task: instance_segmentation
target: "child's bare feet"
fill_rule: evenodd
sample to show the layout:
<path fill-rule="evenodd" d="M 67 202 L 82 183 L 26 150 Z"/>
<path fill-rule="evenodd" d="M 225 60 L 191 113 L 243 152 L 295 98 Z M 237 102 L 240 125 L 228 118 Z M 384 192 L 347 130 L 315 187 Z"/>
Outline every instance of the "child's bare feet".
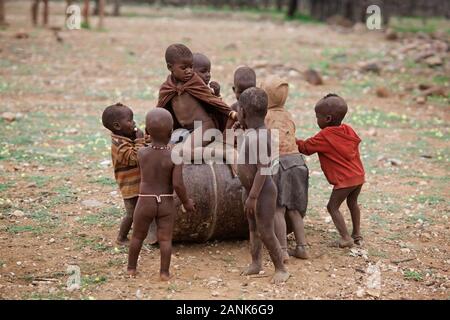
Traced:
<path fill-rule="evenodd" d="M 362 246 L 364 244 L 363 237 L 360 235 L 352 235 L 353 241 L 354 239 L 354 244 L 359 245 L 357 246 Z"/>
<path fill-rule="evenodd" d="M 169 272 L 160 272 L 160 280 L 163 281 L 167 281 L 171 279 L 172 277 Z"/>
<path fill-rule="evenodd" d="M 241 272 L 241 275 L 246 275 L 259 274 L 259 273 L 262 269 L 261 265 L 255 264 L 250 264 L 245 270 Z"/>
<path fill-rule="evenodd" d="M 309 256 L 306 249 L 306 245 L 298 245 L 294 248 L 296 249 L 289 249 L 288 252 L 290 256 L 293 256 L 300 259 L 308 259 L 309 257 Z"/>
<path fill-rule="evenodd" d="M 137 274 L 137 270 L 135 269 L 128 269 L 127 272 L 130 277 L 135 278 Z"/>
<path fill-rule="evenodd" d="M 342 238 L 338 240 L 334 242 L 333 242 L 331 246 L 335 247 L 344 248 L 349 248 L 353 247 L 354 243 L 354 240 L 352 238 L 348 239 L 347 239 Z"/>
<path fill-rule="evenodd" d="M 123 246 L 129 246 L 130 242 L 131 241 L 127 238 L 121 239 L 122 238 L 117 238 L 116 241 L 117 244 Z"/>
<path fill-rule="evenodd" d="M 286 282 L 290 276 L 290 274 L 285 270 L 277 270 L 272 278 L 271 283 L 276 284 L 280 284 Z"/>

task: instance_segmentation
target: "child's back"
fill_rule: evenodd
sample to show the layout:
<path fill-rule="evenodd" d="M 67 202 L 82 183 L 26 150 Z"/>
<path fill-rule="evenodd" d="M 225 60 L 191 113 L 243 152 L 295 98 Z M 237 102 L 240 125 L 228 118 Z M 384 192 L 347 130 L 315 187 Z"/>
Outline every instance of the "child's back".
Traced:
<path fill-rule="evenodd" d="M 173 193 L 172 174 L 174 165 L 171 159 L 171 152 L 169 148 L 165 149 L 154 149 L 150 146 L 145 148 L 140 149 L 138 153 L 138 158 L 141 171 L 145 173 L 141 176 L 140 193 L 143 194 L 169 194 Z"/>
<path fill-rule="evenodd" d="M 128 271 L 131 276 L 136 276 L 137 261 L 143 242 L 147 234 L 148 226 L 155 218 L 157 226 L 157 234 L 161 255 L 160 280 L 168 280 L 170 276 L 169 269 L 171 256 L 174 219 L 176 209 L 173 197 L 174 189 L 188 213 L 194 209 L 194 204 L 187 196 L 182 175 L 182 167 L 173 163 L 171 159 L 170 147 L 167 145 L 171 136 L 173 124 L 172 116 L 167 110 L 156 108 L 148 113 L 146 119 L 146 130 L 152 137 L 152 144 L 138 152 L 138 160 L 141 172 L 141 180 L 139 198 L 134 214 L 134 225 L 132 238 L 129 251 Z"/>

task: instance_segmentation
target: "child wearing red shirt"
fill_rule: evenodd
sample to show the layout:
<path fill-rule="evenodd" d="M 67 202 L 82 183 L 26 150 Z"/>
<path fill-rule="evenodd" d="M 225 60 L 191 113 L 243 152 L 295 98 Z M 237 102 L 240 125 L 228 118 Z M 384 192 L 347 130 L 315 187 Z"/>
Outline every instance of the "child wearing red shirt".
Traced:
<path fill-rule="evenodd" d="M 299 151 L 307 156 L 317 152 L 322 169 L 327 179 L 334 187 L 328 203 L 327 208 L 341 237 L 337 244 L 340 248 L 351 247 L 355 244 L 362 245 L 362 238 L 360 231 L 360 211 L 357 200 L 363 184 L 365 172 L 360 157 L 358 147 L 361 140 L 352 128 L 348 125 L 342 123 L 348 109 L 346 102 L 336 94 L 328 94 L 316 104 L 315 109 L 318 126 L 322 129 L 318 134 L 306 140 L 296 140 Z M 347 200 L 347 204 L 351 214 L 353 229 L 351 237 L 348 233 L 344 218 L 339 210 L 340 206 L 344 200 Z"/>

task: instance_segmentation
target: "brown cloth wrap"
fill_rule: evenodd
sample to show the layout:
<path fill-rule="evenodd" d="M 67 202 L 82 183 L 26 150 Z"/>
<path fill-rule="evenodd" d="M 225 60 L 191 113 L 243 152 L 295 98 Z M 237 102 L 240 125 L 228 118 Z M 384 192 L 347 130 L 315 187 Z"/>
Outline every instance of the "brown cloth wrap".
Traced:
<path fill-rule="evenodd" d="M 195 73 L 189 81 L 177 85 L 171 75 L 168 76 L 166 81 L 161 85 L 157 107 L 162 107 L 168 110 L 172 115 L 174 122 L 174 130 L 182 127 L 177 120 L 172 108 L 171 101 L 175 95 L 180 95 L 185 92 L 199 100 L 205 108 L 205 111 L 212 115 L 213 119 L 217 127 L 221 131 L 225 130 L 228 118 L 231 111 L 230 107 L 219 98 L 213 95 L 209 87 L 206 86 L 200 77 Z"/>

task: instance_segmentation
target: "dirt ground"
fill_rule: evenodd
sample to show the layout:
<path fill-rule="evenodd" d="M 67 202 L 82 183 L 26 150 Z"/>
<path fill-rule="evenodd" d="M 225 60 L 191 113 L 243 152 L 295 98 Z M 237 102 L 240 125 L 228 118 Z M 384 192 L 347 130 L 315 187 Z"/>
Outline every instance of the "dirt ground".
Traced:
<path fill-rule="evenodd" d="M 449 95 L 435 96 L 422 103 L 417 103 L 419 83 L 449 87 L 449 58 L 447 50 L 440 51 L 441 64 L 432 68 L 423 62 L 416 62 L 412 54 L 431 41 L 426 35 L 409 36 L 395 41 L 386 40 L 383 33 L 364 29 L 344 30 L 323 24 L 271 21 L 255 14 L 214 13 L 210 11 L 140 7 L 124 7 L 123 17 L 106 17 L 104 30 L 64 30 L 59 33 L 60 40 L 47 28 L 31 28 L 28 2 L 10 1 L 7 5 L 7 16 L 10 26 L 0 31 L 0 111 L 13 113 L 14 121 L 0 120 L 0 299 L 450 299 L 449 166 Z M 307 137 L 318 131 L 313 110 L 314 103 L 326 93 L 335 92 L 343 96 L 350 106 L 346 120 L 362 137 L 361 151 L 367 175 L 360 201 L 362 210 L 362 230 L 366 241 L 364 247 L 354 250 L 332 248 L 328 244 L 338 236 L 325 207 L 331 190 L 322 173 L 316 156 L 306 157 L 311 174 L 306 230 L 311 258 L 306 260 L 290 259 L 288 269 L 292 276 L 286 284 L 275 286 L 268 282 L 273 271 L 267 252 L 265 256 L 265 273 L 254 277 L 240 276 L 240 272 L 250 261 L 248 241 L 215 241 L 203 244 L 175 244 L 171 268 L 174 278 L 168 283 L 158 281 L 159 254 L 158 247 L 144 246 L 139 262 L 140 276 L 129 280 L 125 275 L 128 250 L 114 244 L 123 208 L 110 165 L 109 136 L 100 121 L 101 113 L 107 105 L 120 101 L 132 107 L 141 127 L 144 114 L 155 105 L 159 87 L 167 75 L 164 60 L 164 49 L 173 42 L 183 42 L 193 50 L 207 54 L 212 61 L 212 78 L 220 82 L 225 102 L 233 103 L 231 86 L 233 71 L 238 65 L 247 64 L 255 68 L 259 82 L 266 75 L 276 73 L 288 79 L 291 91 L 286 105 L 295 117 L 299 137 Z M 66 291 L 69 264 L 79 266 L 81 271 L 81 289 Z M 314 67 L 324 77 L 324 85 L 314 86 L 303 80 L 302 71 Z M 63 26 L 63 6 L 51 3 L 50 26 Z M 361 64 L 372 61 L 378 63 L 382 72 L 361 72 Z M 371 286 L 377 274 L 370 270 L 379 268 L 381 287 Z M 385 91 L 388 97 L 378 97 L 376 89 Z M 86 200 L 95 200 L 95 206 L 86 206 Z M 350 224 L 349 212 L 344 208 L 345 216 Z"/>

